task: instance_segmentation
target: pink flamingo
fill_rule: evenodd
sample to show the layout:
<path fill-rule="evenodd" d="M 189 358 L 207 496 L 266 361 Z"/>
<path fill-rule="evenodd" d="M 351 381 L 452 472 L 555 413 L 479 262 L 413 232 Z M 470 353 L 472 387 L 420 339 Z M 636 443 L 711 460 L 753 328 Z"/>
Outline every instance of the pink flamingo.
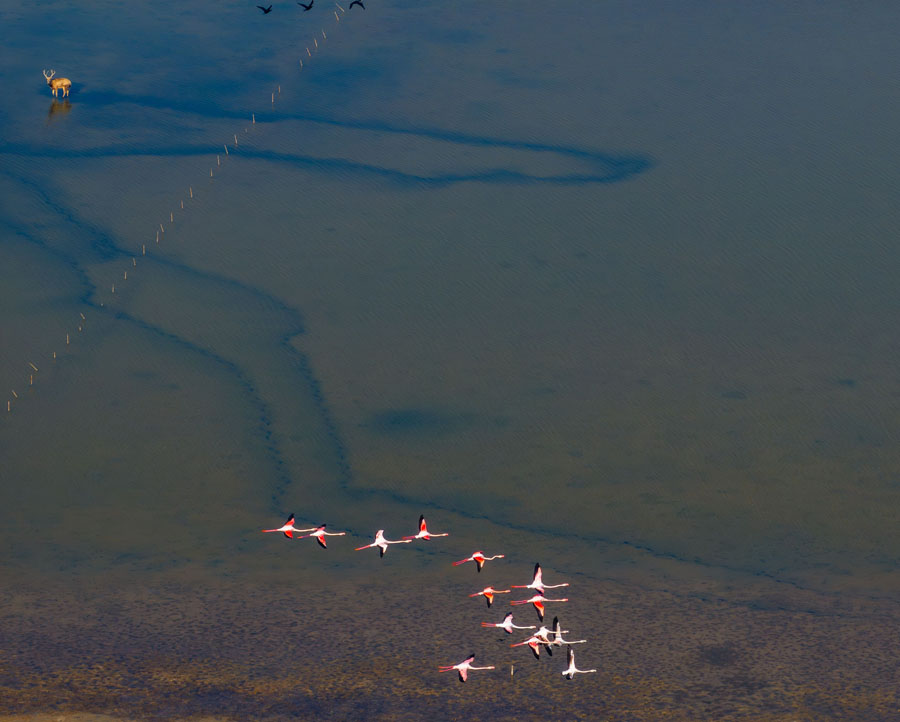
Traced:
<path fill-rule="evenodd" d="M 489 623 L 481 622 L 481 627 L 494 627 L 504 629 L 508 634 L 512 634 L 513 629 L 535 629 L 535 625 L 527 626 L 521 626 L 513 624 L 513 613 L 511 612 L 506 614 L 502 623 Z"/>
<path fill-rule="evenodd" d="M 495 590 L 491 585 L 476 593 L 470 594 L 469 597 L 484 596 L 487 602 L 488 609 L 492 606 L 494 594 L 506 593 L 510 593 L 512 590 Z"/>
<path fill-rule="evenodd" d="M 581 670 L 576 668 L 574 658 L 574 651 L 570 645 L 567 649 L 567 656 L 568 668 L 562 672 L 563 676 L 570 680 L 572 679 L 576 673 L 596 673 L 597 669 Z"/>
<path fill-rule="evenodd" d="M 315 529 L 311 534 L 306 534 L 302 536 L 298 537 L 298 539 L 314 537 L 323 548 L 327 548 L 327 543 L 324 537 L 327 536 L 342 536 L 346 534 L 346 532 L 332 533 L 326 531 L 326 525 L 324 524 Z"/>
<path fill-rule="evenodd" d="M 486 557 L 482 551 L 476 551 L 469 557 L 459 561 L 453 562 L 454 567 L 470 561 L 476 562 L 477 566 L 477 571 L 480 573 L 486 561 L 487 561 L 506 557 L 502 554 L 489 557 Z"/>
<path fill-rule="evenodd" d="M 543 621 L 544 617 L 544 603 L 549 602 L 568 602 L 568 598 L 558 599 L 549 599 L 544 597 L 542 593 L 539 592 L 529 599 L 517 601 L 510 601 L 511 605 L 518 605 L 531 603 L 534 605 L 540 621 Z"/>
<path fill-rule="evenodd" d="M 282 532 L 286 538 L 293 538 L 293 532 L 302 533 L 315 531 L 315 528 L 305 529 L 299 529 L 294 527 L 295 515 L 292 513 L 281 527 L 274 529 L 266 529 L 262 530 L 263 533 Z"/>
<path fill-rule="evenodd" d="M 541 645 L 546 645 L 549 643 L 535 634 L 523 641 L 518 643 L 514 643 L 509 646 L 513 647 L 527 645 L 529 646 L 536 659 L 540 659 L 540 649 Z M 548 651 L 549 653 L 549 646 Z"/>
<path fill-rule="evenodd" d="M 586 643 L 586 640 L 566 640 L 562 638 L 563 634 L 569 633 L 568 630 L 561 630 L 558 616 L 554 616 L 551 630 L 548 631 L 548 635 L 550 634 L 554 635 L 554 639 L 549 641 L 548 651 L 550 651 L 550 646 L 559 646 L 576 644 L 581 643 Z"/>
<path fill-rule="evenodd" d="M 393 541 L 384 538 L 384 530 L 377 530 L 374 541 L 367 545 L 355 549 L 358 551 L 369 548 L 376 547 L 376 546 L 380 548 L 380 555 L 382 558 L 387 550 L 389 544 L 404 543 L 411 543 L 409 539 Z"/>
<path fill-rule="evenodd" d="M 456 669 L 458 671 L 460 682 L 466 682 L 469 670 L 492 670 L 496 668 L 494 666 L 478 667 L 471 666 L 476 654 L 472 653 L 464 661 L 456 665 L 448 666 L 439 666 L 439 672 L 446 672 Z"/>
<path fill-rule="evenodd" d="M 404 540 L 424 539 L 428 540 L 434 537 L 442 537 L 450 535 L 447 533 L 432 533 L 428 531 L 424 515 L 420 515 L 419 522 L 419 531 L 416 535 L 403 537 Z"/>
<path fill-rule="evenodd" d="M 527 588 L 534 589 L 542 593 L 548 588 L 555 588 L 569 586 L 569 583 L 565 583 L 553 585 L 547 585 L 542 582 L 542 571 L 540 563 L 536 563 L 535 565 L 533 581 L 528 585 L 511 585 L 512 588 Z"/>

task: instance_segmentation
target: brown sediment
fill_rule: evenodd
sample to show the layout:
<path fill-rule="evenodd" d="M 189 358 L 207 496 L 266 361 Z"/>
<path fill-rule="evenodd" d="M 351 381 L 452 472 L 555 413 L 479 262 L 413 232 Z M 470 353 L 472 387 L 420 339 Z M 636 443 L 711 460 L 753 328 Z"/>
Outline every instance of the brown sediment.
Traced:
<path fill-rule="evenodd" d="M 480 606 L 455 601 L 460 581 L 439 582 L 444 572 L 427 572 L 417 578 L 355 577 L 354 581 L 332 579 L 325 591 L 321 577 L 309 579 L 310 588 L 287 592 L 272 585 L 261 594 L 234 581 L 207 579 L 197 586 L 169 585 L 93 596 L 82 592 L 72 601 L 17 591 L 5 604 L 8 615 L 0 643 L 0 696 L 3 710 L 21 716 L 90 712 L 116 719 L 285 719 L 295 717 L 342 720 L 501 719 L 752 720 L 762 722 L 806 720 L 888 720 L 897 712 L 893 659 L 898 640 L 895 605 L 870 602 L 854 611 L 828 611 L 828 603 L 817 605 L 814 593 L 781 591 L 779 608 L 753 608 L 751 597 L 761 591 L 748 586 L 746 604 L 706 595 L 702 599 L 688 583 L 661 587 L 580 578 L 571 602 L 556 609 L 565 625 L 590 641 L 576 650 L 579 667 L 598 667 L 598 674 L 562 679 L 563 654 L 536 660 L 507 646 L 518 637 L 478 629 L 478 620 L 493 618 Z M 465 686 L 436 668 L 472 651 L 497 670 L 473 674 Z"/>

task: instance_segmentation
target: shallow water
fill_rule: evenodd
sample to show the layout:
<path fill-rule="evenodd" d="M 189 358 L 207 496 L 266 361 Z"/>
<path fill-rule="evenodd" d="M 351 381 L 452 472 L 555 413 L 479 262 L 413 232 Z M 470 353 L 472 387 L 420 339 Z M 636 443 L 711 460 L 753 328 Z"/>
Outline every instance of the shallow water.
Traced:
<path fill-rule="evenodd" d="M 801 719 L 890 719 L 897 711 L 892 659 L 897 642 L 898 534 L 896 318 L 896 101 L 891 11 L 826 3 L 798 6 L 518 4 L 515 12 L 488 4 L 372 1 L 335 21 L 330 5 L 304 15 L 283 4 L 268 16 L 241 6 L 47 3 L 0 11 L 11 41 L 0 48 L 5 134 L 0 146 L 0 367 L 12 410 L 0 416 L 0 613 L 0 713 L 103 713 L 126 718 L 372 718 Z M 500 620 L 509 606 L 466 597 L 486 585 L 526 584 L 536 559 L 571 601 L 549 608 L 578 639 L 577 664 L 600 671 L 566 683 L 560 654 L 538 662 L 477 623 Z M 351 552 L 382 526 L 389 538 L 412 532 L 420 512 L 449 537 L 377 555 Z M 349 532 L 328 547 L 258 533 L 293 511 L 301 521 Z M 499 668 L 460 685 L 435 669 L 472 653 Z M 48 64 L 75 81 L 69 102 L 53 103 L 37 72 Z M 507 554 L 481 573 L 449 564 L 477 549 Z"/>

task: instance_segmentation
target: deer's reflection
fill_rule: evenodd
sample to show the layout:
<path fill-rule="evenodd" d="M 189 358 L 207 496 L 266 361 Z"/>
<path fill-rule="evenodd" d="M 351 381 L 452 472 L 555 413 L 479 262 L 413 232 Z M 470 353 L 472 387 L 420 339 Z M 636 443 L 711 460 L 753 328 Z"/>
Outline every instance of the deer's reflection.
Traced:
<path fill-rule="evenodd" d="M 67 98 L 61 101 L 55 98 L 52 101 L 48 111 L 47 122 L 48 123 L 59 117 L 63 116 L 69 113 L 72 107 L 71 103 Z"/>

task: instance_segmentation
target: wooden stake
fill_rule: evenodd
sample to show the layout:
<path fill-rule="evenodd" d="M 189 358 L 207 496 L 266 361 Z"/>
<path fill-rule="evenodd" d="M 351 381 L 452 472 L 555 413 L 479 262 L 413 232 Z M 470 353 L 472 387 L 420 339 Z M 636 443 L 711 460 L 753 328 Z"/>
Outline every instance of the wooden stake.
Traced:
<path fill-rule="evenodd" d="M 323 39 L 327 39 L 326 33 L 325 32 L 323 28 L 322 32 L 323 36 Z"/>
<path fill-rule="evenodd" d="M 229 150 L 228 152 L 227 144 L 224 144 L 223 143 L 226 154 L 227 155 L 229 155 Z"/>
<path fill-rule="evenodd" d="M 217 167 L 220 167 L 221 163 L 220 162 L 220 155 L 217 154 Z"/>
<path fill-rule="evenodd" d="M 132 260 L 133 262 L 133 267 L 136 267 L 136 260 L 133 256 Z"/>
<path fill-rule="evenodd" d="M 29 385 L 33 385 L 33 374 L 30 375 Z"/>
<path fill-rule="evenodd" d="M 184 203 L 182 199 L 181 202 L 181 209 L 184 209 Z"/>
<path fill-rule="evenodd" d="M 281 87 L 282 86 L 278 85 L 278 93 L 281 94 Z"/>
<path fill-rule="evenodd" d="M 52 352 L 52 355 L 53 359 L 56 359 L 56 352 L 54 352 L 56 351 Z"/>
<path fill-rule="evenodd" d="M 193 197 L 192 191 L 192 187 L 189 187 L 189 192 L 191 200 Z"/>
<path fill-rule="evenodd" d="M 146 248 L 145 244 L 142 244 L 142 256 L 145 256 L 146 254 Z"/>
<path fill-rule="evenodd" d="M 302 59 L 299 60 L 301 70 L 303 68 L 303 64 Z"/>
<path fill-rule="evenodd" d="M 12 390 L 13 397 L 14 396 L 17 400 L 18 396 L 16 392 L 14 391 L 16 390 Z"/>
<path fill-rule="evenodd" d="M 160 238 L 159 233 L 157 230 L 156 238 L 156 242 L 158 245 Z"/>
<path fill-rule="evenodd" d="M 238 143 L 238 139 L 236 133 L 234 136 L 235 145 L 237 148 Z"/>
<path fill-rule="evenodd" d="M 79 314 L 82 319 L 82 320 L 86 320 L 86 319 L 83 313 L 80 312 Z"/>
<path fill-rule="evenodd" d="M 66 345 L 69 345 L 70 341 L 69 340 L 69 335 L 67 332 L 66 337 Z"/>
<path fill-rule="evenodd" d="M 308 47 L 306 48 L 308 53 L 309 57 L 311 57 L 311 53 Z"/>
<path fill-rule="evenodd" d="M 314 40 L 315 48 L 318 49 L 318 47 L 317 38 L 314 38 Z"/>
<path fill-rule="evenodd" d="M 174 216 L 173 212 L 170 212 L 170 222 L 174 223 Z"/>
<path fill-rule="evenodd" d="M 341 21 L 340 20 L 338 15 L 336 11 L 335 10 L 334 14 L 337 22 Z"/>
<path fill-rule="evenodd" d="M 252 124 L 255 124 L 255 114 L 252 114 Z"/>
<path fill-rule="evenodd" d="M 273 105 L 274 103 L 274 92 L 272 92 L 271 97 L 271 101 Z"/>
<path fill-rule="evenodd" d="M 124 279 L 122 280 L 127 280 L 127 271 L 125 271 L 124 274 Z"/>
<path fill-rule="evenodd" d="M 160 222 L 160 230 L 163 234 L 164 232 L 164 228 L 162 224 Z"/>
<path fill-rule="evenodd" d="M 32 362 L 29 362 L 29 366 L 36 372 L 39 370 Z"/>
<path fill-rule="evenodd" d="M 112 284 L 112 288 L 111 291 L 114 295 L 115 291 L 115 284 Z M 81 327 L 79 327 L 79 330 L 81 330 Z"/>
<path fill-rule="evenodd" d="M 210 169 L 210 176 L 212 179 L 213 175 L 213 171 L 211 167 Z"/>

